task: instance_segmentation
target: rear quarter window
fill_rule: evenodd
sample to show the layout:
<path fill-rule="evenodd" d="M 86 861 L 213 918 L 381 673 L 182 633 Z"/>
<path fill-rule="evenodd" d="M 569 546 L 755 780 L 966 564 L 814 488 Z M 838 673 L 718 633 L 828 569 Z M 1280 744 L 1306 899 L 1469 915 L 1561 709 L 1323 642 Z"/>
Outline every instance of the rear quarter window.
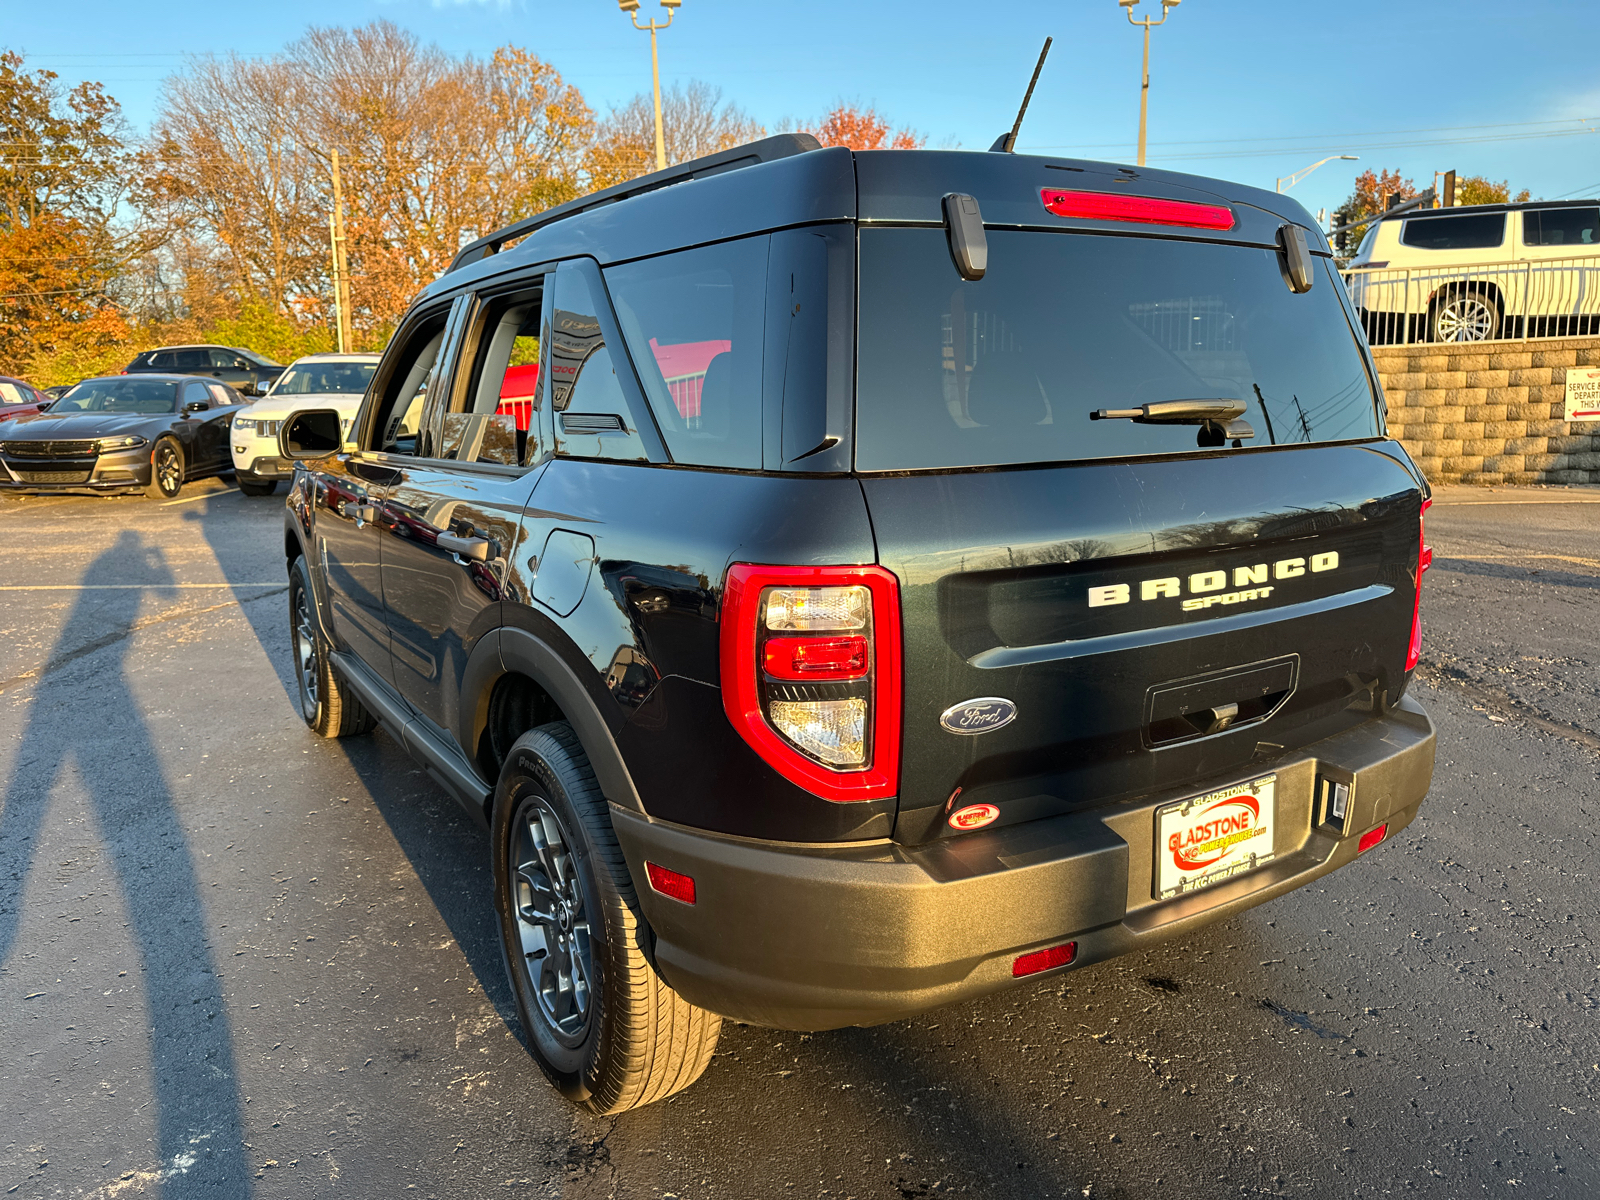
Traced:
<path fill-rule="evenodd" d="M 1504 240 L 1505 213 L 1481 213 L 1456 216 L 1411 218 L 1405 221 L 1400 241 L 1408 247 L 1430 250 L 1454 250 L 1491 248 L 1501 246 Z"/>
<path fill-rule="evenodd" d="M 858 470 L 887 471 L 990 466 L 1198 452 L 1198 427 L 1090 419 L 1090 411 L 1178 399 L 1239 399 L 1256 434 L 1247 447 L 1378 437 L 1376 406 L 1365 364 L 1339 298 L 1340 280 L 1321 259 L 1313 288 L 1304 294 L 1290 293 L 1275 250 L 1166 238 L 990 230 L 988 272 L 980 282 L 962 282 L 951 263 L 943 229 L 863 229 L 860 239 L 859 359 L 856 422 Z"/>
<path fill-rule="evenodd" d="M 764 236 L 671 254 L 607 269 L 604 273 L 619 321 L 655 416 L 674 461 L 695 465 L 756 469 L 762 466 L 762 365 L 768 238 Z"/>

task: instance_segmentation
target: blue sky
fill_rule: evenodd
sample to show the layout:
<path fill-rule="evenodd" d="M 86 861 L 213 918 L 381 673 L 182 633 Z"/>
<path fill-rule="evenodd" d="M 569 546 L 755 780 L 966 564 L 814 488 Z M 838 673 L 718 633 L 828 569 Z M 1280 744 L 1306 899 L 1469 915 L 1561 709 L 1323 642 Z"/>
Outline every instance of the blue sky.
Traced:
<path fill-rule="evenodd" d="M 1339 203 L 1362 167 L 1397 167 L 1424 187 L 1439 169 L 1504 178 L 1542 198 L 1600 194 L 1600 133 L 1552 136 L 1585 117 L 1600 132 L 1600 78 L 1595 69 L 1600 6 L 1592 0 L 1464 0 L 1352 6 L 1236 0 L 1186 0 L 1153 35 L 1150 163 L 1265 186 L 1327 154 L 1357 153 L 1360 163 L 1330 162 L 1292 192 L 1312 210 Z M 1140 38 L 1112 0 L 1058 0 L 1024 5 L 927 0 L 919 6 L 840 0 L 785 5 L 687 0 L 661 43 L 663 81 L 703 79 L 767 124 L 820 114 L 839 99 L 859 101 L 941 143 L 981 150 L 1009 127 L 1044 35 L 1056 38 L 1018 148 L 1132 163 L 1137 123 Z M 313 24 L 357 25 L 383 16 L 454 53 L 487 54 L 500 44 L 519 43 L 550 61 L 601 110 L 649 87 L 648 35 L 633 31 L 613 0 L 294 0 L 232 6 L 194 0 L 78 0 L 53 4 L 6 0 L 0 43 L 70 80 L 101 79 L 141 129 L 158 111 L 162 79 L 183 69 L 186 54 L 272 54 Z M 1346 6 L 1361 17 L 1335 17 Z"/>

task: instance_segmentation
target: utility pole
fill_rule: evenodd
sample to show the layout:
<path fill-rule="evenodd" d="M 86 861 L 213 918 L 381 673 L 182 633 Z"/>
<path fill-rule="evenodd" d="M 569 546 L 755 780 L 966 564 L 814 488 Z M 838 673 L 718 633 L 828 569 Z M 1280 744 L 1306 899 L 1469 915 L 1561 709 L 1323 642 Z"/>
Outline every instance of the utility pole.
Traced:
<path fill-rule="evenodd" d="M 352 344 L 349 283 L 349 273 L 343 217 L 339 151 L 334 147 L 331 156 L 333 207 L 330 217 L 330 236 L 333 253 L 333 274 L 338 351 L 342 353 L 348 352 Z"/>
<path fill-rule="evenodd" d="M 1162 0 L 1162 15 L 1158 21 L 1148 16 L 1141 21 L 1134 20 L 1131 12 L 1141 0 L 1118 0 L 1119 6 L 1124 7 L 1129 24 L 1143 27 L 1144 34 L 1143 61 L 1140 103 L 1140 113 L 1136 165 L 1144 166 L 1146 157 L 1147 111 L 1148 102 L 1150 29 L 1165 22 L 1169 13 L 1169 9 L 1178 5 L 1181 0 Z"/>
<path fill-rule="evenodd" d="M 640 25 L 636 14 L 640 6 L 639 0 L 618 0 L 620 9 L 629 15 L 635 28 L 641 30 L 649 30 L 651 37 L 652 66 L 654 105 L 654 126 L 656 170 L 665 170 L 667 165 L 664 143 L 657 37 L 658 31 L 669 27 L 682 0 L 660 0 L 661 7 L 667 10 L 667 20 L 659 25 L 654 17 L 647 25 Z"/>

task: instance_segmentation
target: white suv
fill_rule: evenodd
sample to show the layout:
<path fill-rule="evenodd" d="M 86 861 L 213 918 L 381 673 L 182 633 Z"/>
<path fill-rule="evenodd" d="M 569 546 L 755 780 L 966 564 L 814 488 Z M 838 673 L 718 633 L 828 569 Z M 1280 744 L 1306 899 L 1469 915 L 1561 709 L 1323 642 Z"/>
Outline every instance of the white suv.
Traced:
<path fill-rule="evenodd" d="M 1600 331 L 1600 200 L 1487 205 L 1416 211 L 1382 219 L 1369 228 L 1346 271 L 1352 297 L 1373 343 L 1474 341 L 1506 337 L 1575 335 Z"/>
<path fill-rule="evenodd" d="M 229 434 L 236 479 L 241 492 L 248 496 L 271 495 L 280 479 L 289 478 L 293 465 L 279 456 L 278 433 L 284 419 L 305 408 L 333 408 L 341 412 L 343 429 L 347 432 L 379 361 L 380 354 L 327 354 L 303 356 L 286 369 L 263 399 L 236 414 Z"/>

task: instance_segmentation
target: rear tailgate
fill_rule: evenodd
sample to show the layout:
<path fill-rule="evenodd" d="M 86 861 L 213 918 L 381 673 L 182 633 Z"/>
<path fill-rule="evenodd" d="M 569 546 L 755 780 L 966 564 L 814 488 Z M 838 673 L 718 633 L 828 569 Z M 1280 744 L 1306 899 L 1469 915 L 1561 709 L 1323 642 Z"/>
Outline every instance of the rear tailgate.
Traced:
<path fill-rule="evenodd" d="M 949 832 L 943 820 L 948 804 L 993 803 L 1003 824 L 1106 804 L 1246 769 L 1369 718 L 1402 690 L 1413 614 L 1422 497 L 1417 480 L 1395 451 L 1380 444 L 1289 447 L 1212 456 L 862 478 L 882 563 L 901 579 L 905 623 L 904 737 L 897 839 L 917 843 Z M 965 701 L 1000 698 L 1016 706 L 1011 723 L 980 734 L 951 733 L 940 717 Z"/>

